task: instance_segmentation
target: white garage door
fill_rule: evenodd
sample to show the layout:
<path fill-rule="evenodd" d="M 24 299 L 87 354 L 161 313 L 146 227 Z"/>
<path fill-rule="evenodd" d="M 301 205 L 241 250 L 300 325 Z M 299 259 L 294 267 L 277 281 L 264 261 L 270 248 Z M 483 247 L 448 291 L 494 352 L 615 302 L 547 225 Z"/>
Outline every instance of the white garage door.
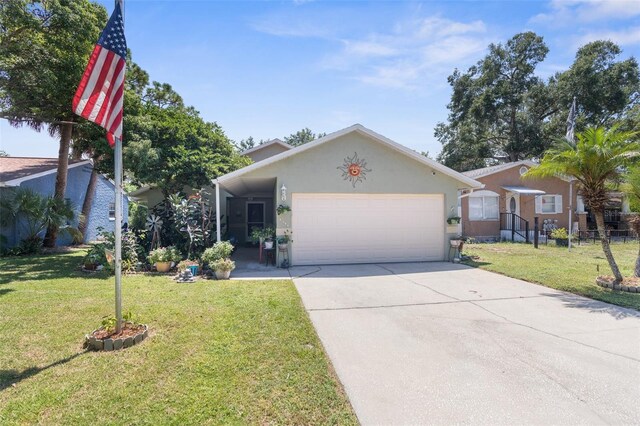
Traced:
<path fill-rule="evenodd" d="M 299 194 L 293 193 L 292 201 L 293 262 L 297 265 L 349 263 L 371 263 L 444 260 L 444 197 L 440 194 Z"/>

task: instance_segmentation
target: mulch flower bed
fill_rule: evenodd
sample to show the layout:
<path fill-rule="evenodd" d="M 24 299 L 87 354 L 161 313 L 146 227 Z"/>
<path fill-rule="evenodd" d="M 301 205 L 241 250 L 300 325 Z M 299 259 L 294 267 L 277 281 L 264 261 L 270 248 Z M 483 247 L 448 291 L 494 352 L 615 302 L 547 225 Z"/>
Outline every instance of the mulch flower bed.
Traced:
<path fill-rule="evenodd" d="M 85 336 L 84 347 L 90 350 L 103 351 L 109 351 L 127 348 L 140 343 L 148 337 L 148 326 L 141 324 L 135 324 L 128 322 L 123 323 L 121 332 L 110 331 L 100 328 Z"/>
<path fill-rule="evenodd" d="M 92 334 L 97 339 L 101 339 L 103 340 L 109 338 L 113 339 L 124 338 L 134 336 L 139 333 L 144 332 L 146 326 L 136 324 L 128 323 L 123 323 L 123 325 L 120 333 L 117 333 L 114 331 L 111 332 L 102 328 L 94 331 Z"/>
<path fill-rule="evenodd" d="M 640 293 L 640 278 L 636 277 L 630 277 L 624 278 L 622 282 L 618 283 L 614 283 L 615 279 L 613 276 L 600 276 L 596 278 L 596 284 L 602 287 L 622 291 L 633 293 Z"/>

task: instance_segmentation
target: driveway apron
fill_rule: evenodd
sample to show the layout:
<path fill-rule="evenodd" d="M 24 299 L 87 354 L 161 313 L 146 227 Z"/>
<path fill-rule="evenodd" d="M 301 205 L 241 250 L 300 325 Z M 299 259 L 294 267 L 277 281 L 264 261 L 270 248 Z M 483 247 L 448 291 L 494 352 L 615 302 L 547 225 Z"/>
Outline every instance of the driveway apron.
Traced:
<path fill-rule="evenodd" d="M 361 423 L 372 424 L 640 424 L 640 313 L 481 270 L 448 263 L 409 263 L 399 264 L 322 266 L 291 270 L 295 285 Z"/>

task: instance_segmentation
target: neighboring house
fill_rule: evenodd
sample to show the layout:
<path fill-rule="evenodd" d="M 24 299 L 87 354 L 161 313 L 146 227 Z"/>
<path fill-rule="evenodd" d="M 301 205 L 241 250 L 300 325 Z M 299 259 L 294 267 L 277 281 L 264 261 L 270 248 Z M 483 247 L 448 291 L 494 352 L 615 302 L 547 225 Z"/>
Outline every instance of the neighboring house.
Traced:
<path fill-rule="evenodd" d="M 265 142 L 252 148 L 242 152 L 241 154 L 250 158 L 254 163 L 265 159 L 289 150 L 293 148 L 292 146 L 276 138 L 272 140 Z"/>
<path fill-rule="evenodd" d="M 511 239 L 513 234 L 517 241 L 525 240 L 529 230 L 529 240 L 533 241 L 534 218 L 539 217 L 539 230 L 543 232 L 553 227 L 569 229 L 569 206 L 573 205 L 572 227 L 574 231 L 584 231 L 596 228 L 593 218 L 586 209 L 579 193 L 579 185 L 574 181 L 572 192 L 572 203 L 569 199 L 570 181 L 565 178 L 525 179 L 521 176 L 529 169 L 537 164 L 531 161 L 524 160 L 463 172 L 463 174 L 484 184 L 484 189 L 461 194 L 460 198 L 461 218 L 461 234 L 466 237 L 472 237 L 481 241 Z M 620 193 L 611 193 L 611 204 L 606 211 L 607 225 L 608 229 L 618 229 L 626 226 L 622 213 L 628 212 L 628 206 L 622 200 Z"/>
<path fill-rule="evenodd" d="M 0 157 L 0 198 L 5 193 L 13 188 L 29 188 L 44 196 L 53 195 L 57 173 L 58 158 L 6 157 Z M 98 175 L 98 179 L 93 204 L 86 228 L 85 243 L 96 239 L 99 226 L 107 231 L 113 231 L 115 222 L 115 185 L 103 175 Z M 81 211 L 89 180 L 93 167 L 91 160 L 69 161 L 66 191 L 65 195 L 72 203 L 79 215 Z M 7 237 L 9 246 L 18 245 L 23 237 L 20 222 L 9 228 L 0 229 L 0 233 Z M 71 243 L 71 237 L 66 233 L 60 233 L 56 245 L 67 245 Z M 123 219 L 126 224 L 128 214 L 128 198 L 123 196 Z M 77 227 L 77 220 L 72 225 Z"/>
<path fill-rule="evenodd" d="M 278 236 L 291 231 L 293 242 L 290 247 L 292 265 L 420 261 L 438 261 L 448 258 L 449 240 L 457 235 L 457 226 L 447 226 L 446 220 L 457 208 L 459 191 L 482 188 L 481 183 L 442 165 L 358 124 L 303 145 L 286 150 L 214 180 L 220 211 L 226 219 L 228 235 L 246 241 L 252 228 L 275 225 Z M 292 210 L 278 216 L 275 211 L 279 204 L 288 205 Z"/>

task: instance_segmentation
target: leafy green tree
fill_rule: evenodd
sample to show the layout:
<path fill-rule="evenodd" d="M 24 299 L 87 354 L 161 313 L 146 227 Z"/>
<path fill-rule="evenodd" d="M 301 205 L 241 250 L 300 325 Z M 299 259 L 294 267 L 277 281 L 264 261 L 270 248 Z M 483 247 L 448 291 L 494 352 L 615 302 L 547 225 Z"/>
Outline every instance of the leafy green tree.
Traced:
<path fill-rule="evenodd" d="M 103 6 L 87 0 L 51 0 L 43 1 L 21 0 L 4 0 L 0 5 L 0 117 L 5 118 L 14 126 L 26 125 L 38 131 L 45 127 L 51 135 L 60 137 L 59 158 L 55 190 L 55 199 L 64 200 L 70 144 L 74 122 L 78 121 L 71 109 L 72 99 L 93 48 L 107 19 L 107 13 Z M 54 246 L 57 234 L 54 222 L 48 230 L 45 242 L 46 246 Z"/>
<path fill-rule="evenodd" d="M 0 150 L 0 157 L 9 157 L 9 154 L 3 150 Z"/>
<path fill-rule="evenodd" d="M 75 216 L 73 206 L 69 200 L 60 200 L 54 197 L 43 196 L 28 188 L 19 188 L 3 192 L 3 196 L 0 200 L 0 221 L 3 227 L 18 223 L 26 235 L 22 240 L 21 246 L 25 254 L 39 251 L 42 244 L 42 233 L 51 226 L 73 233 L 73 228 L 67 225 L 67 221 L 72 221 Z"/>
<path fill-rule="evenodd" d="M 531 168 L 525 176 L 530 177 L 540 177 L 565 176 L 575 178 L 579 183 L 579 189 L 585 204 L 594 213 L 603 251 L 617 283 L 622 281 L 622 276 L 610 248 L 606 235 L 606 230 L 604 220 L 604 211 L 608 198 L 608 183 L 619 180 L 622 169 L 640 156 L 640 144 L 636 138 L 636 134 L 627 132 L 620 132 L 616 127 L 606 130 L 601 127 L 590 127 L 576 135 L 578 141 L 574 144 L 562 139 L 558 140 L 556 147 L 549 150 L 545 153 L 539 166 Z"/>
<path fill-rule="evenodd" d="M 518 33 L 504 44 L 491 44 L 487 56 L 463 73 L 457 70 L 447 79 L 453 90 L 451 100 L 447 107 L 450 111 L 447 123 L 437 123 L 434 136 L 444 145 L 438 159 L 448 166 L 458 170 L 463 170 L 485 166 L 486 162 L 515 161 L 542 154 L 546 146 L 541 137 L 543 120 L 551 113 L 546 107 L 549 97 L 543 81 L 534 74 L 535 68 L 546 56 L 548 49 L 541 37 L 532 32 Z"/>
<path fill-rule="evenodd" d="M 617 60 L 622 52 L 619 46 L 610 41 L 594 41 L 579 48 L 573 63 L 567 71 L 556 74 L 549 82 L 549 90 L 552 94 L 555 112 L 547 124 L 545 134 L 551 138 L 564 133 L 566 118 L 574 96 L 577 100 L 578 113 L 576 120 L 577 131 L 590 126 L 598 126 L 609 127 L 626 119 L 629 114 L 638 114 L 637 109 L 640 104 L 640 73 L 636 59 Z"/>
<path fill-rule="evenodd" d="M 312 141 L 318 138 L 326 136 L 326 133 L 314 134 L 309 128 L 305 128 L 284 138 L 284 142 L 292 146 L 299 146 Z"/>

